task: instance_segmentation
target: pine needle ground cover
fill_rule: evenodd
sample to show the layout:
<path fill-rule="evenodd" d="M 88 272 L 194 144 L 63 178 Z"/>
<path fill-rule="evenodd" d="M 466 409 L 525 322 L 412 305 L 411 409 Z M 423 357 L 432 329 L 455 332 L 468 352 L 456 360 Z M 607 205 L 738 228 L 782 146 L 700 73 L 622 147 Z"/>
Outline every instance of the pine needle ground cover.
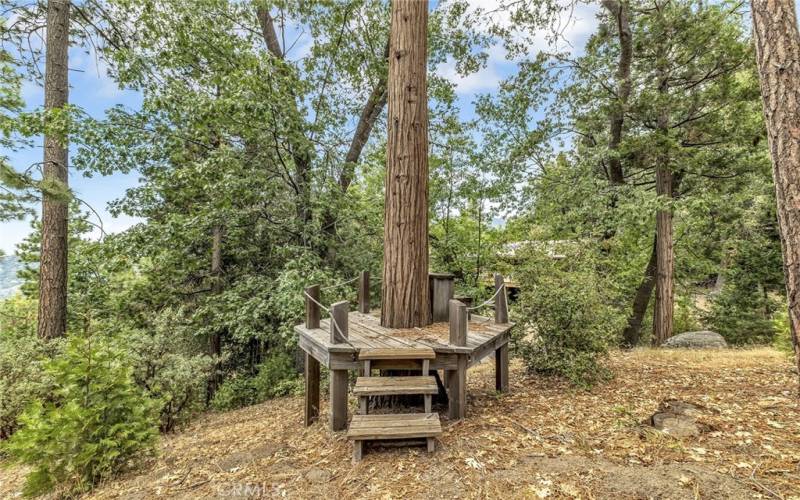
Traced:
<path fill-rule="evenodd" d="M 236 411 L 208 415 L 162 441 L 159 456 L 138 473 L 101 485 L 88 498 L 157 498 L 252 497 L 405 498 L 800 498 L 800 403 L 794 389 L 796 381 L 789 358 L 771 349 L 716 351 L 640 351 L 612 353 L 611 364 L 616 378 L 589 391 L 573 391 L 566 382 L 526 374 L 520 362 L 512 363 L 511 392 L 498 398 L 495 392 L 492 362 L 469 371 L 468 419 L 453 424 L 443 418 L 444 434 L 435 453 L 428 455 L 423 448 L 384 448 L 366 454 L 357 466 L 350 463 L 351 448 L 343 433 L 331 434 L 325 421 L 304 429 L 301 397 L 286 397 Z M 663 401 L 677 398 L 701 407 L 702 435 L 678 440 L 653 429 L 647 422 Z M 22 487 L 23 469 L 5 469 L 0 484 L 0 498 L 12 497 Z"/>

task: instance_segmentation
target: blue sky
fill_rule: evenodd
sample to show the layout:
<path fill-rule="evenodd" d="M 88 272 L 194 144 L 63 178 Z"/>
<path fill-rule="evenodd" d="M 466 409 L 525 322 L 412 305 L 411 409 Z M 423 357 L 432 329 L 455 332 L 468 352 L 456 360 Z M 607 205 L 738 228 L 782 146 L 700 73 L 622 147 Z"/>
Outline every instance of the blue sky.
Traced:
<path fill-rule="evenodd" d="M 70 53 L 70 102 L 79 106 L 94 117 L 102 118 L 106 109 L 118 104 L 134 109 L 140 107 L 141 97 L 137 92 L 121 89 L 108 77 L 104 63 L 92 54 L 88 54 L 82 49 L 72 49 Z M 128 217 L 113 218 L 107 211 L 107 203 L 124 195 L 125 190 L 137 184 L 138 176 L 137 172 L 87 178 L 72 170 L 70 176 L 70 185 L 77 195 L 99 212 L 105 231 L 110 233 L 122 231 L 137 221 Z M 458 75 L 452 62 L 440 66 L 435 72 L 455 82 L 463 119 L 470 119 L 473 115 L 473 101 L 478 94 L 495 91 L 501 80 L 514 72 L 516 67 L 514 62 L 506 60 L 502 47 L 497 46 L 490 49 L 488 64 L 483 70 L 465 77 Z M 597 7 L 581 5 L 573 14 L 570 22 L 564 32 L 564 37 L 569 44 L 561 47 L 579 51 L 588 37 L 595 29 L 597 22 L 595 15 Z M 30 231 L 30 221 L 0 222 L 0 250 L 12 254 L 15 247 Z M 33 163 L 40 162 L 42 157 L 41 137 L 34 147 L 24 151 L 12 152 L 0 150 L 0 154 L 8 156 L 16 168 L 21 170 Z M 28 109 L 34 109 L 43 105 L 43 90 L 33 83 L 27 82 L 23 89 L 23 95 Z M 300 39 L 290 55 L 293 60 L 302 57 L 309 46 Z M 496 5 L 498 0 L 469 0 L 473 7 L 482 7 L 491 11 Z M 546 48 L 544 36 L 534 39 L 534 45 L 541 43 L 540 48 Z M 498 21 L 503 22 L 502 13 L 498 13 Z M 286 40 L 297 38 L 289 33 Z M 91 237 L 99 237 L 98 230 Z"/>

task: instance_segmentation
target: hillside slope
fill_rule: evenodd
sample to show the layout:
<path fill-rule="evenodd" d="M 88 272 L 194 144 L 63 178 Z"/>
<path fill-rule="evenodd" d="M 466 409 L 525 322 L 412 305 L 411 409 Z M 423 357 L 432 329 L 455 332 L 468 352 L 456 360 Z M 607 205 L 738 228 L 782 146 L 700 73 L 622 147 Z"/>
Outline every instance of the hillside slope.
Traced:
<path fill-rule="evenodd" d="M 725 498 L 800 497 L 800 406 L 796 397 L 796 378 L 786 357 L 770 349 L 717 352 L 642 351 L 614 354 L 611 360 L 618 378 L 590 392 L 574 392 L 561 382 L 525 374 L 518 362 L 512 366 L 511 393 L 498 397 L 493 390 L 493 365 L 489 363 L 469 372 L 469 403 L 467 420 L 445 424 L 445 432 L 434 454 L 428 455 L 422 447 L 369 449 L 361 463 L 351 465 L 351 448 L 342 433 L 332 435 L 324 421 L 306 429 L 302 424 L 302 398 L 282 398 L 238 411 L 208 415 L 181 432 L 163 439 L 160 456 L 138 472 L 99 487 L 90 498 L 125 498 L 285 497 L 370 498 L 544 498 Z M 701 406 L 706 433 L 679 441 L 644 424 L 662 401 L 677 398 Z M 9 480 L 0 490 L 0 497 L 12 496 L 21 482 L 22 470 L 5 471 Z"/>

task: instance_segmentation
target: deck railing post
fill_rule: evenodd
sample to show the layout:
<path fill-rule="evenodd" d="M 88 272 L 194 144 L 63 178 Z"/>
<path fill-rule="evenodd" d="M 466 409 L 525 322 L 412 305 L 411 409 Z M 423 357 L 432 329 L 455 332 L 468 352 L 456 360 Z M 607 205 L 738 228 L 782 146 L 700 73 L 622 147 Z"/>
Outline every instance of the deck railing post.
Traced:
<path fill-rule="evenodd" d="M 333 431 L 345 430 L 347 426 L 347 402 L 348 380 L 348 369 L 332 369 L 330 373 L 330 411 L 331 415 L 330 424 Z M 344 343 L 349 336 L 348 316 L 349 312 L 349 301 L 341 301 L 331 305 L 330 343 L 335 344 Z"/>
<path fill-rule="evenodd" d="M 495 273 L 494 276 L 496 297 L 495 298 L 495 323 L 505 324 L 509 322 L 508 314 L 507 293 L 504 287 L 504 277 L 499 273 Z M 503 290 L 497 293 L 501 288 L 503 286 Z"/>
<path fill-rule="evenodd" d="M 454 420 L 466 418 L 466 388 L 467 354 L 463 353 L 456 353 L 456 359 L 457 365 L 456 370 L 451 370 L 447 376 L 447 387 L 449 399 L 449 418 Z M 463 347 L 467 345 L 467 332 L 468 328 L 467 309 L 466 305 L 459 301 L 451 299 L 448 303 L 449 309 L 449 320 L 450 334 L 449 343 L 456 346 Z"/>
<path fill-rule="evenodd" d="M 449 301 L 453 299 L 454 291 L 454 275 L 447 273 L 429 273 L 429 288 L 432 318 L 432 322 L 442 322 L 448 320 L 448 311 Z"/>
<path fill-rule="evenodd" d="M 305 309 L 306 315 L 305 324 L 306 328 L 311 329 L 319 328 L 320 324 L 320 309 L 318 304 L 320 301 L 320 285 L 313 285 L 305 288 Z"/>
<path fill-rule="evenodd" d="M 368 271 L 362 271 L 359 278 L 358 293 L 358 311 L 367 315 L 370 311 L 370 275 Z"/>
<path fill-rule="evenodd" d="M 333 344 L 343 343 L 349 336 L 348 320 L 349 312 L 349 301 L 341 301 L 331 305 L 331 319 L 330 342 Z"/>
<path fill-rule="evenodd" d="M 457 300 L 451 299 L 449 302 L 449 343 L 456 346 L 466 346 L 467 334 L 467 309 L 465 304 Z"/>

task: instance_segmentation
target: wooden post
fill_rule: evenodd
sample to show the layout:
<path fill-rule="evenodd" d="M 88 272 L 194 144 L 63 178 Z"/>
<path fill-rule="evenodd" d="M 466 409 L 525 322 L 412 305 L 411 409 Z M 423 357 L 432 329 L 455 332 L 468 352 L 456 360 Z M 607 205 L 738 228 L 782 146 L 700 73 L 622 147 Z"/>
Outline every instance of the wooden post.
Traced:
<path fill-rule="evenodd" d="M 450 330 L 449 339 L 450 344 L 458 346 L 466 346 L 467 334 L 467 312 L 466 305 L 457 300 L 451 299 L 449 302 L 449 326 Z"/>
<path fill-rule="evenodd" d="M 348 320 L 349 312 L 349 301 L 341 301 L 333 304 L 331 308 L 330 343 L 335 344 L 343 343 L 348 338 L 349 334 Z"/>
<path fill-rule="evenodd" d="M 495 293 L 502 287 L 503 287 L 502 291 L 495 296 L 495 323 L 502 323 L 500 324 L 508 323 L 507 291 L 503 286 L 504 284 L 504 279 L 502 275 L 498 273 L 494 273 L 495 287 Z"/>
<path fill-rule="evenodd" d="M 347 406 L 348 384 L 348 370 L 332 369 L 330 372 L 330 423 L 332 431 L 336 431 L 345 430 L 347 426 Z"/>
<path fill-rule="evenodd" d="M 308 297 L 312 297 L 315 301 L 320 302 L 320 285 L 312 285 L 305 289 L 306 296 L 304 296 L 305 300 L 306 319 L 305 324 L 306 328 L 311 329 L 319 328 L 320 324 L 320 309 L 318 305 Z"/>
<path fill-rule="evenodd" d="M 447 273 L 430 273 L 429 276 L 430 297 L 432 317 L 432 322 L 442 322 L 448 320 L 448 311 L 449 301 L 453 298 L 454 288 L 454 275 Z"/>
<path fill-rule="evenodd" d="M 505 343 L 495 351 L 496 390 L 500 392 L 507 392 L 509 387 L 509 354 L 508 343 Z"/>
<path fill-rule="evenodd" d="M 320 365 L 318 361 L 309 354 L 305 352 L 305 425 L 310 426 L 314 421 L 318 420 L 320 403 Z"/>
<path fill-rule="evenodd" d="M 332 369 L 330 372 L 330 419 L 331 429 L 335 431 L 346 430 L 347 424 L 348 370 Z M 348 318 L 349 312 L 349 301 L 341 301 L 331 305 L 331 319 L 330 342 L 333 344 L 343 343 L 349 336 Z"/>
<path fill-rule="evenodd" d="M 471 318 L 472 311 L 469 310 L 470 306 L 471 308 L 473 304 L 473 299 L 472 297 L 464 296 L 460 296 L 458 297 L 454 297 L 455 299 L 461 302 L 466 305 L 467 309 L 467 319 L 470 320 Z"/>
<path fill-rule="evenodd" d="M 457 354 L 457 370 L 451 371 L 447 378 L 449 403 L 449 418 L 452 420 L 462 419 L 466 417 L 466 386 L 467 354 Z M 466 305 L 456 300 L 449 300 L 449 307 L 450 331 L 450 344 L 463 347 L 467 345 L 467 312 Z"/>
<path fill-rule="evenodd" d="M 362 271 L 359 278 L 358 295 L 358 311 L 367 315 L 370 311 L 370 275 L 368 271 Z"/>

